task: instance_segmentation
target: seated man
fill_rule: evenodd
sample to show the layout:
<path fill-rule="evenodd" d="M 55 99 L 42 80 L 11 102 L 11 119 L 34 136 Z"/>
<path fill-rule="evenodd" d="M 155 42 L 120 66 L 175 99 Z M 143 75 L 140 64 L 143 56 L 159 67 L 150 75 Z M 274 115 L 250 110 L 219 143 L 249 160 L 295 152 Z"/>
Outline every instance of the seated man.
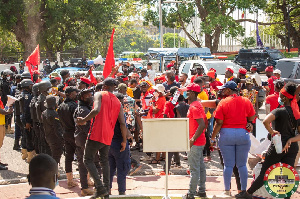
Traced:
<path fill-rule="evenodd" d="M 32 187 L 29 192 L 30 196 L 26 199 L 58 199 L 56 196 L 55 192 L 53 190 L 58 184 L 58 167 L 56 161 L 50 156 L 46 154 L 41 154 L 36 156 L 30 161 L 29 168 L 28 182 L 32 185 Z"/>

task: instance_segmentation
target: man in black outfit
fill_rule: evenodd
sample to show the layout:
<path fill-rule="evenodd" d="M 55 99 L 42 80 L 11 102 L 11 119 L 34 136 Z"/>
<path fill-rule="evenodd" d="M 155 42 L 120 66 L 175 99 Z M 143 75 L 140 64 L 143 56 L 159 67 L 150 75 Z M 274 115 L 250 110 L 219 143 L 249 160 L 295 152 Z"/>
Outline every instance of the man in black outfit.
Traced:
<path fill-rule="evenodd" d="M 29 106 L 32 99 L 32 89 L 33 83 L 30 79 L 26 79 L 21 81 L 21 86 L 23 90 L 22 95 L 20 100 L 21 114 L 22 112 L 21 120 L 24 128 L 26 129 L 22 132 L 24 132 L 22 136 L 22 154 L 27 153 L 27 163 L 29 163 L 35 154 L 33 140 L 32 121 L 31 117 L 30 108 Z"/>
<path fill-rule="evenodd" d="M 73 117 L 75 111 L 78 105 L 76 102 L 77 100 L 77 95 L 79 91 L 76 87 L 71 86 L 67 86 L 65 90 L 66 98 L 62 104 L 61 103 L 57 111 L 59 116 L 59 119 L 62 125 L 64 131 L 63 135 L 65 147 L 65 166 L 68 183 L 68 188 L 74 187 L 78 185 L 74 180 L 73 182 L 72 165 L 72 161 L 74 160 L 74 156 L 76 148 L 74 133 L 75 133 L 75 123 Z"/>
<path fill-rule="evenodd" d="M 30 111 L 33 124 L 32 128 L 33 132 L 33 140 L 35 151 L 38 155 L 40 153 L 39 148 L 40 150 L 40 140 L 39 142 L 40 135 L 39 122 L 37 117 L 36 108 L 36 104 L 39 94 L 39 90 L 38 88 L 39 84 L 37 83 L 38 84 L 34 84 L 32 88 L 32 94 L 33 96 L 29 106 L 30 107 Z"/>

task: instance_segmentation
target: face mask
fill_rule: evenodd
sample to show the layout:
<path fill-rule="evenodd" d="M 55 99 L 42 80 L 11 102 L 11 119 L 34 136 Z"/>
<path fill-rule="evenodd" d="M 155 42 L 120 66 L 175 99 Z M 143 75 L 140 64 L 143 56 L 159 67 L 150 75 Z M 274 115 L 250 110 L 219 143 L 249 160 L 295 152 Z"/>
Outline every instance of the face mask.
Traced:
<path fill-rule="evenodd" d="M 91 105 L 93 102 L 93 97 L 89 98 L 86 98 L 85 100 L 86 104 Z"/>
<path fill-rule="evenodd" d="M 46 92 L 49 94 L 52 92 L 52 88 L 48 88 L 50 89 Z"/>
<path fill-rule="evenodd" d="M 283 103 L 282 100 L 279 96 L 278 98 L 278 102 L 281 106 L 284 105 L 284 101 Z"/>
<path fill-rule="evenodd" d="M 158 92 L 154 92 L 153 94 L 155 98 L 158 98 L 159 94 Z"/>
<path fill-rule="evenodd" d="M 188 98 L 187 93 L 187 91 L 185 91 L 183 92 L 183 96 L 186 100 Z"/>
<path fill-rule="evenodd" d="M 9 77 L 8 75 L 7 80 L 10 81 L 10 76 Z"/>

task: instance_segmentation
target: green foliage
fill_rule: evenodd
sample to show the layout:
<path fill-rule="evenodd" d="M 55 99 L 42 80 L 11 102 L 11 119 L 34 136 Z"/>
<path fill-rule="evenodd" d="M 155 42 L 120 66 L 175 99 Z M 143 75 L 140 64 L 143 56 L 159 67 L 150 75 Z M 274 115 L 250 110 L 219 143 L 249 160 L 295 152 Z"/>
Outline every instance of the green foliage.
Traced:
<path fill-rule="evenodd" d="M 176 32 L 175 35 L 175 47 L 174 44 L 174 33 L 167 33 L 163 35 L 163 46 L 166 48 L 179 48 L 179 44 L 178 44 L 180 40 L 180 46 L 183 47 L 186 43 L 186 39 L 182 37 L 180 37 Z"/>
<path fill-rule="evenodd" d="M 116 27 L 116 30 L 114 40 L 114 51 L 116 54 L 120 54 L 125 51 L 140 52 L 147 52 L 148 48 L 156 47 L 155 46 L 155 41 L 149 37 L 145 31 L 142 27 L 138 25 L 136 21 L 134 22 L 127 21 Z"/>
<path fill-rule="evenodd" d="M 243 47 L 247 49 L 250 47 L 255 47 L 256 45 L 256 41 L 254 37 L 247 37 L 245 38 L 241 41 L 240 41 Z"/>

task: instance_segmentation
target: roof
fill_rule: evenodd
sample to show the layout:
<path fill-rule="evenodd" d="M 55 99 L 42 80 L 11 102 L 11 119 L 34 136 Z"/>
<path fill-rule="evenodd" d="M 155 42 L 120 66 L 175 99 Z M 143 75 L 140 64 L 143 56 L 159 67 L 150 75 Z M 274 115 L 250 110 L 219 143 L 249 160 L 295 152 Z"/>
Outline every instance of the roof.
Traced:
<path fill-rule="evenodd" d="M 147 54 L 151 56 L 152 57 L 171 56 L 192 57 L 193 56 L 207 56 L 210 58 L 209 56 L 211 56 L 211 53 L 209 48 L 203 47 L 205 48 L 149 48 Z"/>

